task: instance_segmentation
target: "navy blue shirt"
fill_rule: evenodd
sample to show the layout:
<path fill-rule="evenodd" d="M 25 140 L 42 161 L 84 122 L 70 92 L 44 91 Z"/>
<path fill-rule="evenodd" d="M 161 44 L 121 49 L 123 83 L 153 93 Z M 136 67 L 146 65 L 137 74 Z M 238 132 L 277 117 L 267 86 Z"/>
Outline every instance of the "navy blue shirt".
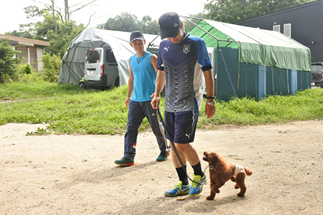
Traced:
<path fill-rule="evenodd" d="M 198 37 L 193 36 L 187 33 L 185 33 L 181 43 L 175 44 L 166 39 L 160 43 L 159 51 L 157 61 L 158 69 L 164 71 L 166 80 L 165 87 L 165 111 L 172 112 L 198 111 L 203 100 L 202 85 L 202 71 L 210 70 L 212 67 L 204 40 Z"/>

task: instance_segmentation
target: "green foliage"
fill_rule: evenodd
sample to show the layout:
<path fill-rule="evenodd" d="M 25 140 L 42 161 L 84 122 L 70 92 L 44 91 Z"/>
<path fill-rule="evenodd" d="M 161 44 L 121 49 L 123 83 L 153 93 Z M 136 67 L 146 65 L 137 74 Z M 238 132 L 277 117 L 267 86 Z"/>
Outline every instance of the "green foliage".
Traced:
<path fill-rule="evenodd" d="M 30 135 L 33 135 L 51 132 L 72 134 L 70 133 L 96 134 L 120 134 L 125 132 L 127 120 L 127 108 L 124 103 L 127 93 L 127 86 L 124 86 L 104 91 L 85 90 L 74 85 L 59 85 L 56 83 L 50 83 L 39 80 L 30 80 L 25 82 L 19 82 L 7 83 L 0 85 L 0 101 L 13 100 L 10 102 L 0 102 L 0 125 L 8 123 L 47 123 L 49 125 L 45 132 L 40 130 Z M 323 119 L 323 89 L 317 88 L 298 92 L 296 95 L 286 96 L 271 96 L 260 101 L 245 98 L 241 99 L 234 99 L 228 102 L 217 102 L 216 107 L 217 111 L 211 119 L 207 119 L 205 115 L 203 103 L 199 118 L 198 128 L 207 129 L 213 129 L 222 124 L 251 125 L 282 123 L 295 120 L 306 120 Z M 144 120 L 140 128 L 141 131 L 149 128 L 148 120 Z M 162 100 L 161 112 L 163 113 L 164 98 Z"/>
<path fill-rule="evenodd" d="M 33 69 L 31 65 L 27 63 L 23 64 L 18 64 L 16 68 L 15 73 L 9 78 L 11 79 L 7 79 L 7 82 L 25 82 L 33 80 L 41 80 L 41 76 L 37 73 L 33 71 Z"/>
<path fill-rule="evenodd" d="M 48 41 L 50 42 L 50 46 L 45 49 L 46 53 L 54 54 L 62 57 L 65 53 L 70 43 L 84 28 L 83 24 L 77 26 L 74 21 L 69 21 L 63 22 L 60 16 L 56 14 L 56 21 L 58 30 L 57 34 L 54 32 L 55 28 L 55 24 L 53 18 L 53 14 L 45 9 L 41 10 L 35 6 L 30 6 L 25 8 L 24 8 L 27 15 L 27 19 L 42 18 L 42 21 L 32 22 L 25 24 L 20 25 L 19 31 L 7 32 L 7 34 L 29 38 Z"/>
<path fill-rule="evenodd" d="M 123 12 L 119 15 L 118 15 L 113 18 L 109 18 L 106 23 L 99 25 L 98 24 L 98 28 L 102 28 L 106 30 L 114 30 L 119 31 L 130 32 L 139 30 L 143 33 L 152 34 L 158 34 L 159 30 L 159 26 L 156 20 L 152 21 L 152 18 L 149 16 L 144 16 L 140 22 L 137 17 L 137 16 L 134 15 L 126 12 Z"/>
<path fill-rule="evenodd" d="M 42 76 L 45 81 L 52 82 L 58 82 L 59 72 L 60 74 L 61 61 L 62 61 L 60 57 L 55 55 L 54 53 L 52 57 L 49 53 L 46 53 L 46 54 L 42 56 L 41 60 L 43 63 L 43 69 Z"/>
<path fill-rule="evenodd" d="M 0 39 L 0 83 L 4 82 L 6 80 L 10 80 L 15 74 L 17 66 L 21 61 L 21 58 L 15 58 L 15 55 L 21 52 L 19 51 L 17 51 L 12 48 L 12 47 L 6 40 Z"/>
<path fill-rule="evenodd" d="M 36 34 L 35 38 L 40 39 L 45 39 L 49 41 L 51 46 L 46 48 L 46 53 L 48 53 L 63 57 L 70 43 L 80 32 L 84 30 L 84 26 L 82 25 L 77 26 L 74 21 L 70 21 L 64 22 L 61 21 L 57 15 L 56 19 L 58 32 L 57 35 L 54 31 L 55 27 L 53 20 L 53 16 L 49 13 L 45 13 L 44 17 L 44 21 L 42 22 L 37 23 L 36 28 Z"/>
<path fill-rule="evenodd" d="M 36 128 L 38 129 L 34 132 L 27 132 L 26 136 L 31 136 L 38 135 L 38 136 L 50 134 L 51 133 L 46 130 L 47 129 L 40 128 Z"/>
<path fill-rule="evenodd" d="M 27 16 L 26 18 L 30 21 L 29 22 L 28 24 L 20 24 L 19 26 L 19 30 L 15 30 L 11 32 L 6 32 L 6 34 L 33 39 L 37 39 L 44 40 L 46 37 L 46 32 L 45 30 L 43 34 L 42 32 L 40 37 L 37 32 L 38 30 L 37 25 L 41 23 L 41 21 L 34 22 L 32 21 L 34 18 L 38 18 L 38 20 L 45 15 L 46 11 L 44 10 L 42 10 L 35 6 L 29 6 L 24 8 L 25 12 Z"/>
<path fill-rule="evenodd" d="M 286 1 L 264 0 L 210 0 L 204 7 L 206 14 L 206 18 L 209 19 L 229 23 L 233 23 L 258 16 L 264 15 L 270 13 L 285 9 L 314 1 L 315 0 L 292 0 Z"/>
<path fill-rule="evenodd" d="M 18 65 L 18 69 L 22 71 L 23 74 L 31 74 L 32 70 L 32 66 L 28 63 L 24 64 L 20 64 Z"/>

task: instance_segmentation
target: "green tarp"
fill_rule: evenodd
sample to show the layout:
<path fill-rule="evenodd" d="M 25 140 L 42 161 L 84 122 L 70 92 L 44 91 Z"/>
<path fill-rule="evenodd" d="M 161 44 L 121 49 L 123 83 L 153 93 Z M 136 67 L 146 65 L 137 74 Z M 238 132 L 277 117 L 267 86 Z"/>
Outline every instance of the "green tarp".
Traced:
<path fill-rule="evenodd" d="M 286 69 L 290 69 L 304 71 L 311 71 L 311 56 L 310 49 L 290 38 L 278 32 L 243 26 L 208 20 L 201 20 L 197 25 L 190 30 L 190 34 L 203 38 L 206 43 L 207 47 L 212 47 L 217 48 L 217 39 L 219 40 L 219 47 L 227 47 L 235 49 L 239 49 L 239 53 L 238 58 L 239 62 L 259 65 L 270 66 Z M 203 31 L 204 30 L 208 32 L 217 38 L 215 38 Z"/>

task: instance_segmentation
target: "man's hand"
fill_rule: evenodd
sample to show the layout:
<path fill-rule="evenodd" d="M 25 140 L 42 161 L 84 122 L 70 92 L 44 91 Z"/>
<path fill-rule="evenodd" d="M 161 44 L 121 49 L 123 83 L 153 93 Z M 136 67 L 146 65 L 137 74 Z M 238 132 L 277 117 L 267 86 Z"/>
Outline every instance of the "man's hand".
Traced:
<path fill-rule="evenodd" d="M 213 105 L 205 104 L 205 112 L 207 116 L 207 118 L 211 118 L 215 113 L 216 109 L 215 105 Z"/>
<path fill-rule="evenodd" d="M 151 99 L 151 104 L 153 109 L 158 109 L 159 108 L 160 100 L 160 96 L 155 96 L 155 94 L 152 95 L 154 95 L 152 101 Z"/>

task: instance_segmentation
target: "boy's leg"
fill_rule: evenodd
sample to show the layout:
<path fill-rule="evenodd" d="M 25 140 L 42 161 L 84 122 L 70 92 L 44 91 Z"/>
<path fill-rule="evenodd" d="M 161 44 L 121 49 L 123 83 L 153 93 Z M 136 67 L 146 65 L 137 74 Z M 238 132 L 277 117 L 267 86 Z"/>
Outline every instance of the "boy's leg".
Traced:
<path fill-rule="evenodd" d="M 127 158 L 132 159 L 135 157 L 136 153 L 136 148 L 137 140 L 138 130 L 142 121 L 145 116 L 140 106 L 140 104 L 141 103 L 130 100 L 129 104 L 128 117 L 127 124 L 127 128 L 124 139 L 124 157 Z"/>
<path fill-rule="evenodd" d="M 169 148 L 167 148 L 167 140 L 166 138 L 164 129 L 159 116 L 157 110 L 153 109 L 150 102 L 152 101 L 142 102 L 142 107 L 146 117 L 151 127 L 153 132 L 156 137 L 159 147 L 160 151 L 167 154 L 168 155 Z"/>

